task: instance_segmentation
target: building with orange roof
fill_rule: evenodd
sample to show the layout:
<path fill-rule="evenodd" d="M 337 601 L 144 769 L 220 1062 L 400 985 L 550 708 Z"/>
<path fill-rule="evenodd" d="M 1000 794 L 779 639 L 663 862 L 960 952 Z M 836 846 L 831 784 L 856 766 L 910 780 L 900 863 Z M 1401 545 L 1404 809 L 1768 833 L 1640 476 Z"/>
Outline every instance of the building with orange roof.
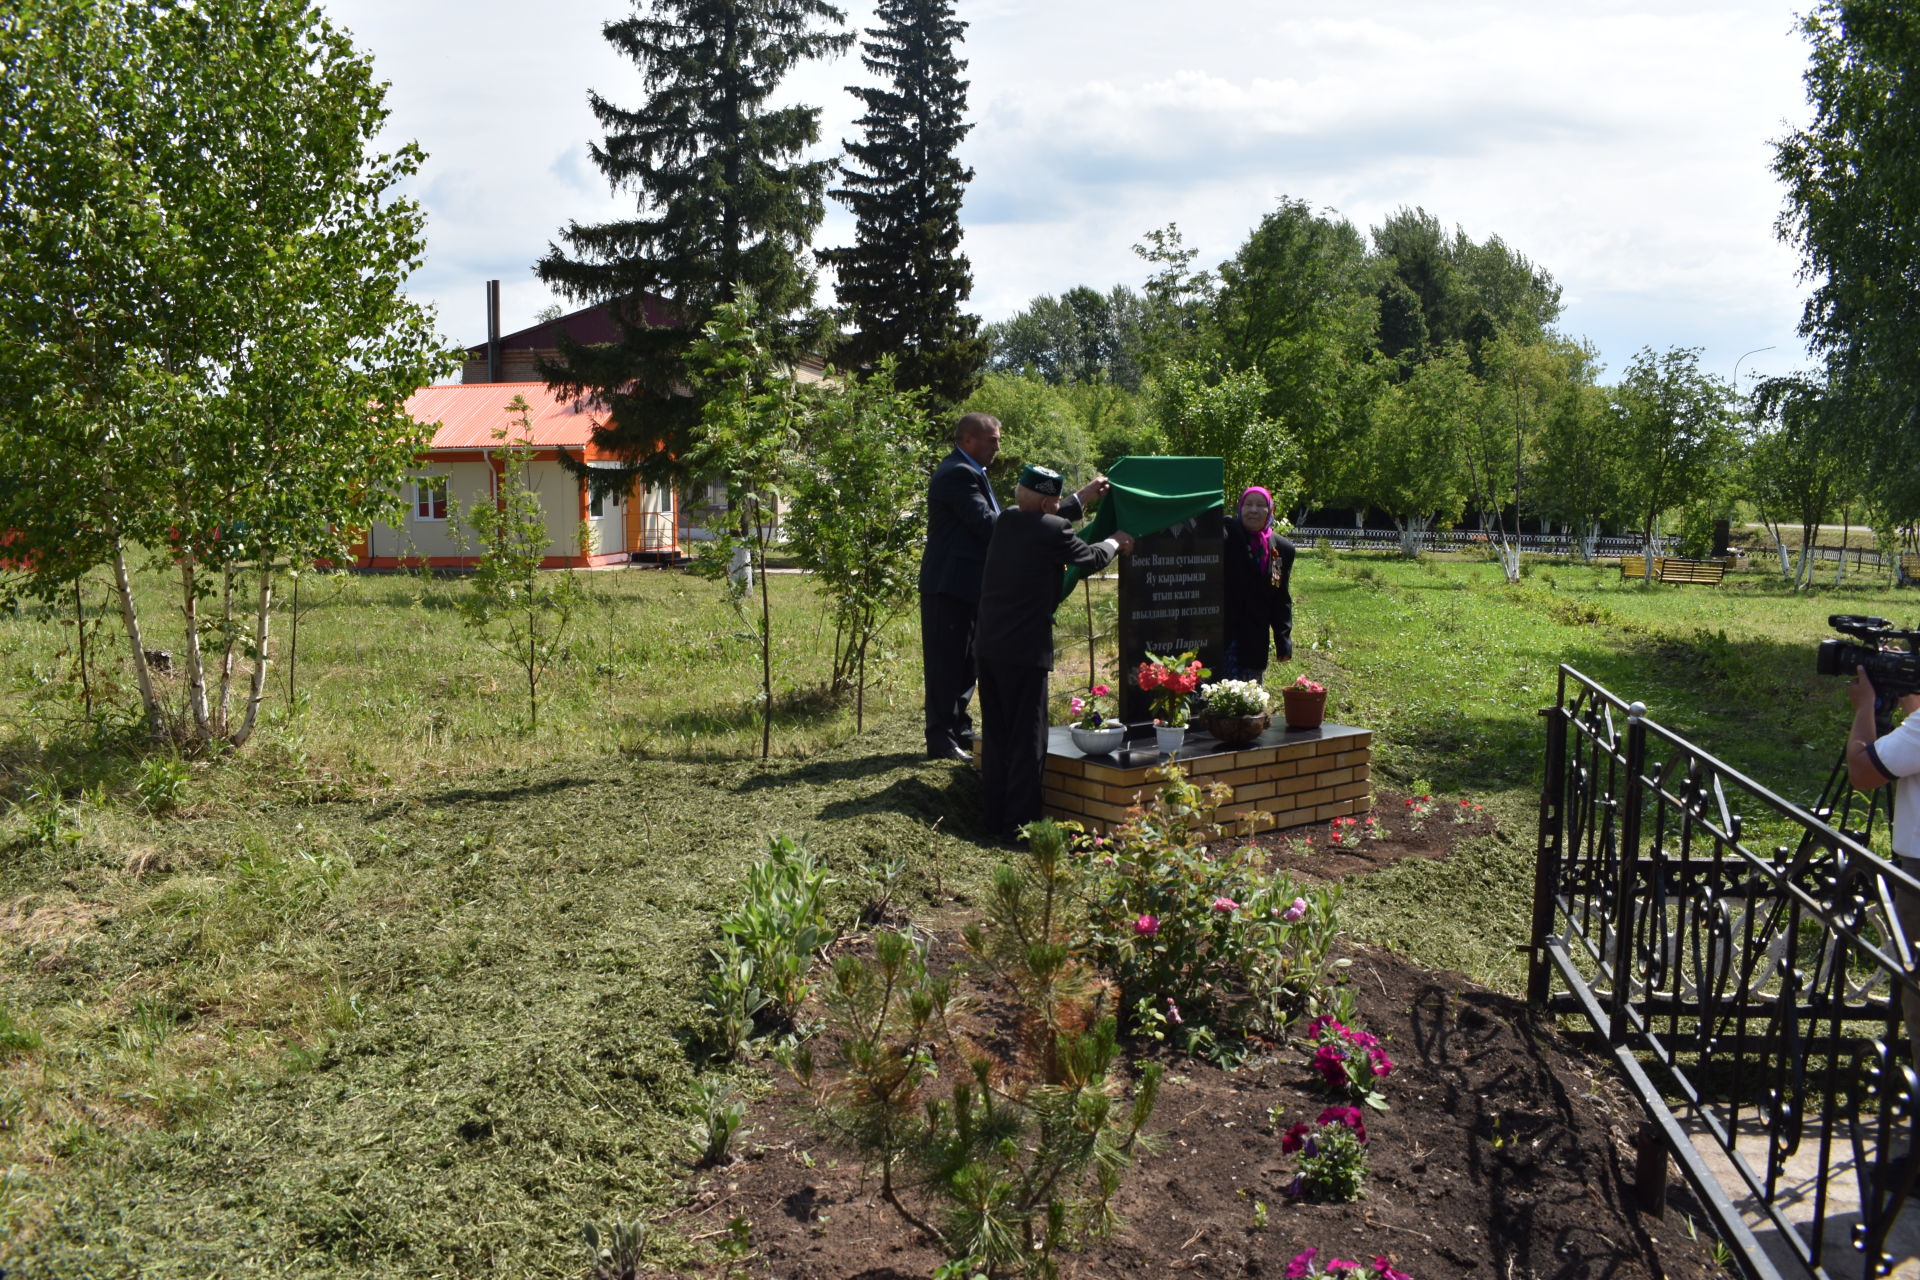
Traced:
<path fill-rule="evenodd" d="M 559 400 L 544 382 L 479 382 L 424 387 L 407 400 L 407 410 L 419 423 L 434 424 L 434 434 L 405 487 L 406 513 L 399 525 L 374 525 L 357 545 L 353 565 L 364 568 L 434 567 L 469 568 L 477 563 L 480 549 L 463 536 L 457 513 L 478 503 L 495 501 L 508 463 L 528 460 L 528 476 L 544 513 L 550 541 L 544 567 L 593 567 L 648 560 L 673 561 L 680 556 L 677 504 L 671 487 L 634 483 L 627 492 L 592 493 L 585 479 L 561 464 L 561 450 L 590 468 L 621 465 L 593 443 L 598 412 L 579 400 Z M 511 407 L 517 396 L 526 402 L 525 425 Z"/>

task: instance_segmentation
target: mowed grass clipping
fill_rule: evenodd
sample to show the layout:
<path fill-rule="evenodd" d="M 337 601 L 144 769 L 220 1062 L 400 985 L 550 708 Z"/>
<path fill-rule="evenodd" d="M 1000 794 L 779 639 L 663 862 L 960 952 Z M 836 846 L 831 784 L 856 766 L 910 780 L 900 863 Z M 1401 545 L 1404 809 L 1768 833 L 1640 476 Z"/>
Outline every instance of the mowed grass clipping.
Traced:
<path fill-rule="evenodd" d="M 833 635 L 802 579 L 775 578 L 780 705 L 774 762 L 759 764 L 752 643 L 714 586 L 675 573 L 595 574 L 602 600 L 553 683 L 539 735 L 524 735 L 511 670 L 466 634 L 449 604 L 460 583 L 398 577 L 327 580 L 301 627 L 301 707 L 277 698 L 260 740 L 232 761 L 184 763 L 177 788 L 114 743 L 82 739 L 67 716 L 72 631 L 53 613 L 0 614 L 8 815 L 0 829 L 0 1264 L 10 1276 L 574 1276 L 582 1271 L 581 1218 L 656 1217 L 659 1262 L 692 1262 L 717 1224 L 678 1216 L 698 1114 L 694 1081 L 731 1079 L 706 1059 L 699 989 L 706 950 L 771 832 L 802 834 L 834 873 L 840 917 L 851 919 L 884 860 L 906 860 L 897 898 L 912 913 L 978 896 L 998 854 L 977 843 L 975 781 L 964 767 L 919 760 L 917 637 L 900 628 L 861 737 L 846 710 L 817 697 Z M 1812 675 L 1827 612 L 1909 613 L 1914 595 L 1869 587 L 1797 597 L 1752 574 L 1715 588 L 1637 587 L 1608 569 L 1541 564 L 1510 589 L 1491 565 L 1303 554 L 1296 576 L 1298 666 L 1330 682 L 1334 718 L 1376 730 L 1376 770 L 1388 785 L 1481 799 L 1501 826 L 1445 863 L 1410 863 L 1351 885 L 1342 908 L 1350 932 L 1514 991 L 1529 902 L 1539 723 L 1566 660 L 1795 799 L 1817 791 L 1846 723 L 1839 683 Z M 1061 612 L 1063 646 L 1084 613 Z"/>

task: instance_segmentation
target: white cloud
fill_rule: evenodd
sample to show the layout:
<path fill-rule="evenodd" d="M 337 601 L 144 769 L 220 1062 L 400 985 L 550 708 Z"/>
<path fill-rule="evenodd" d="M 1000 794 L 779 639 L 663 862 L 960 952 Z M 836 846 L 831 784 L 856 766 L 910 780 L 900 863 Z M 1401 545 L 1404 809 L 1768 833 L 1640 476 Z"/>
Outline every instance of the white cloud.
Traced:
<path fill-rule="evenodd" d="M 1170 7 L 1155 0 L 979 0 L 964 6 L 974 129 L 963 154 L 977 172 L 965 215 L 979 311 L 999 319 L 1041 292 L 1142 280 L 1147 270 L 1129 251 L 1146 230 L 1177 220 L 1209 264 L 1231 253 L 1281 194 L 1334 208 L 1364 229 L 1401 206 L 1419 205 L 1477 238 L 1495 234 L 1554 273 L 1565 289 L 1567 328 L 1594 337 L 1617 370 L 1641 343 L 1707 345 L 1709 368 L 1762 344 L 1782 369 L 1797 362 L 1795 255 L 1771 233 L 1780 201 L 1767 143 L 1805 114 L 1793 0 L 1492 0 L 1447 6 L 1420 0 L 1364 0 L 1337 17 L 1295 0 Z M 548 0 L 530 39 L 523 8 L 496 0 L 332 1 L 328 10 L 376 51 L 379 73 L 392 81 L 395 136 L 420 138 L 433 155 L 418 187 L 432 214 L 430 256 L 420 290 L 449 299 L 447 326 L 467 342 L 483 278 L 503 278 L 512 328 L 548 300 L 528 269 L 567 219 L 593 221 L 631 210 L 631 197 L 612 197 L 584 155 L 597 130 L 584 101 L 589 85 L 620 103 L 639 101 L 639 75 L 603 43 L 599 26 L 624 10 L 613 0 Z M 852 136 L 856 104 L 842 89 L 865 74 L 854 57 L 800 69 L 781 96 L 822 106 L 825 143 Z M 843 244 L 852 229 L 836 207 L 818 241 Z M 872 25 L 870 4 L 849 12 L 854 27 Z"/>

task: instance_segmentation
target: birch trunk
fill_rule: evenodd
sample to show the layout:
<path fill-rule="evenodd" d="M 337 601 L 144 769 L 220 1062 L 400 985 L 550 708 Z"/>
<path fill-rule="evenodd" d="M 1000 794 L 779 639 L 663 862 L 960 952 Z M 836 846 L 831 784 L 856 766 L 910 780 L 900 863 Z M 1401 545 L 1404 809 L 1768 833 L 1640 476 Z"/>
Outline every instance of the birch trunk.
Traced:
<path fill-rule="evenodd" d="M 188 702 L 198 743 L 203 745 L 211 739 L 207 684 L 201 643 L 199 614 L 196 588 L 197 580 L 194 557 L 183 553 L 180 563 L 183 614 L 185 621 L 185 651 L 188 685 Z"/>
<path fill-rule="evenodd" d="M 254 665 L 250 680 L 249 695 L 241 724 L 228 737 L 234 747 L 242 746 L 250 737 L 255 727 L 259 710 L 264 697 L 269 665 L 268 652 L 270 613 L 273 580 L 269 558 L 264 558 L 257 604 Z"/>
<path fill-rule="evenodd" d="M 149 734 L 158 740 L 163 734 L 164 718 L 153 684 L 136 609 L 132 595 L 123 545 L 117 536 L 113 542 L 112 560 L 115 576 L 115 589 L 120 605 L 124 627 L 130 643 L 136 682 L 141 696 Z"/>

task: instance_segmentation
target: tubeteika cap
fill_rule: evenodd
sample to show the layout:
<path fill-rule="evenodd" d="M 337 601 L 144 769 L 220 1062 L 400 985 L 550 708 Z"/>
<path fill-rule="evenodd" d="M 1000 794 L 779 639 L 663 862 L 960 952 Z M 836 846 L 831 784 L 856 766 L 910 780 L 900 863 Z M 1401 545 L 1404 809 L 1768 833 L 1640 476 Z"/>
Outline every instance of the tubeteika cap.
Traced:
<path fill-rule="evenodd" d="M 1040 494 L 1050 496 L 1060 496 L 1063 490 L 1063 482 L 1060 474 L 1052 470 L 1032 464 L 1027 464 L 1022 469 L 1018 482 L 1020 486 Z"/>

